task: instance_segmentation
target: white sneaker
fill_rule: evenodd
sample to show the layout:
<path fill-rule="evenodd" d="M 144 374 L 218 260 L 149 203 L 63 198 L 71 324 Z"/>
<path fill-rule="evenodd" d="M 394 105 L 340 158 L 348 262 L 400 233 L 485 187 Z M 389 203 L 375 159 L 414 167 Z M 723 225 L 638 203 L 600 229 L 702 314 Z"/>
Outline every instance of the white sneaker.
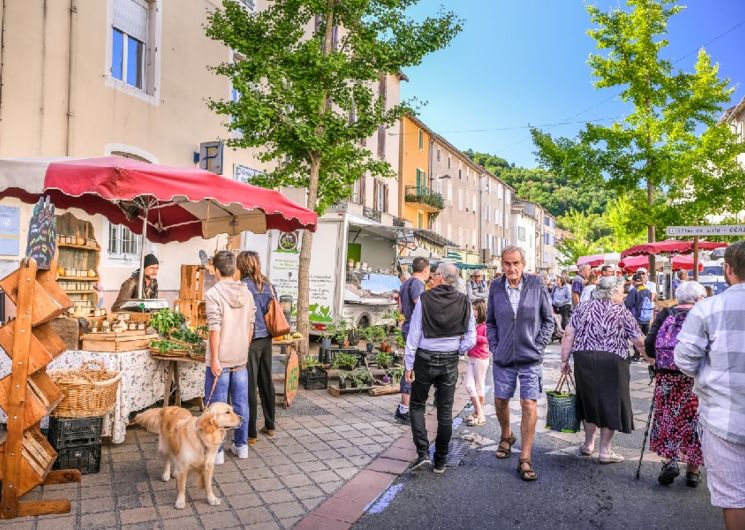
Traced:
<path fill-rule="evenodd" d="M 225 451 L 222 450 L 218 451 L 215 457 L 215 461 L 214 464 L 217 465 L 223 465 L 224 463 L 224 452 Z"/>
<path fill-rule="evenodd" d="M 234 455 L 239 459 L 248 459 L 248 445 L 244 444 L 245 445 L 238 446 L 234 445 L 230 447 L 230 452 Z"/>

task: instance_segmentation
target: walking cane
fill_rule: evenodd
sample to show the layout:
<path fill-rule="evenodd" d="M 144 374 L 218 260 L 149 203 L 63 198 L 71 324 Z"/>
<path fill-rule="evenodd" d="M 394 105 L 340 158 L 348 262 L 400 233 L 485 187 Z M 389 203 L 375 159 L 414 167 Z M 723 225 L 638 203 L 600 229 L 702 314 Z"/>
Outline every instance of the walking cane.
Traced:
<path fill-rule="evenodd" d="M 635 479 L 638 480 L 640 479 L 640 471 L 642 463 L 645 448 L 651 424 L 652 417 L 654 410 L 654 394 L 652 397 L 649 413 L 642 446 L 639 460 L 638 465 L 636 472 Z M 654 380 L 655 374 L 654 367 L 650 365 L 648 368 L 649 372 L 650 380 L 650 386 Z"/>

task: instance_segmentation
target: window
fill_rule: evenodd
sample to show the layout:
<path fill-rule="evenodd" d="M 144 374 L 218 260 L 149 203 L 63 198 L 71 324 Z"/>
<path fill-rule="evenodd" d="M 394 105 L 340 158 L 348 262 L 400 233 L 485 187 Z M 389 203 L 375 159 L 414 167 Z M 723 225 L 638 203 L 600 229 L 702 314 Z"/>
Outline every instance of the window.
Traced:
<path fill-rule="evenodd" d="M 416 183 L 417 191 L 424 191 L 427 187 L 427 181 L 426 172 L 418 168 L 416 170 Z"/>
<path fill-rule="evenodd" d="M 475 215 L 476 212 L 477 206 L 477 199 L 476 195 L 472 195 L 472 199 L 471 203 L 472 209 Z"/>
<path fill-rule="evenodd" d="M 424 146 L 424 138 L 423 131 L 420 129 L 418 132 L 418 148 L 421 150 L 423 150 Z"/>
<path fill-rule="evenodd" d="M 422 212 L 418 212 L 417 215 L 417 227 L 420 229 L 424 228 L 424 215 Z"/>
<path fill-rule="evenodd" d="M 116 259 L 121 259 L 128 260 L 136 258 L 140 254 L 140 250 L 142 239 L 142 235 L 135 235 L 130 229 L 123 225 L 109 224 L 109 234 L 108 249 L 109 257 Z"/>
<path fill-rule="evenodd" d="M 243 6 L 245 10 L 251 13 L 255 12 L 256 9 L 255 4 L 255 0 L 238 0 L 239 3 Z"/>
<path fill-rule="evenodd" d="M 374 182 L 373 209 L 377 211 L 388 212 L 388 185 L 376 179 Z"/>
<path fill-rule="evenodd" d="M 364 185 L 365 177 L 363 176 L 355 182 L 353 186 L 352 191 L 351 202 L 359 204 L 364 204 Z"/>
<path fill-rule="evenodd" d="M 464 195 L 463 190 L 459 189 L 457 189 L 458 199 L 458 209 L 462 211 L 464 208 Z"/>
<path fill-rule="evenodd" d="M 518 240 L 521 241 L 526 241 L 526 231 L 525 227 L 518 227 Z"/>
<path fill-rule="evenodd" d="M 147 91 L 148 86 L 147 71 L 147 58 L 150 33 L 150 2 L 146 0 L 115 0 L 114 5 L 112 31 L 112 49 L 111 72 L 112 77 L 140 90 Z"/>
<path fill-rule="evenodd" d="M 439 147 L 436 152 L 436 159 L 439 163 L 441 157 L 441 153 Z"/>
<path fill-rule="evenodd" d="M 451 157 L 449 156 L 448 155 L 447 164 L 448 169 L 452 168 L 451 167 Z"/>
<path fill-rule="evenodd" d="M 459 180 L 462 180 L 462 169 L 459 168 L 458 173 Z"/>
<path fill-rule="evenodd" d="M 490 221 L 490 205 L 488 204 L 486 204 L 484 210 L 484 219 L 487 223 L 488 222 Z"/>

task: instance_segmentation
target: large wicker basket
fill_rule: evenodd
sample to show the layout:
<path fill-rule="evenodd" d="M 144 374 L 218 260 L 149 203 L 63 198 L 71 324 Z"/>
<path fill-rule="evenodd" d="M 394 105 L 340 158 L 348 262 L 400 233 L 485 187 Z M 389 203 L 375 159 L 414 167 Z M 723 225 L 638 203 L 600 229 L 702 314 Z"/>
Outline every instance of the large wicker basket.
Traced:
<path fill-rule="evenodd" d="M 65 398 L 50 414 L 61 417 L 89 417 L 102 416 L 111 411 L 116 401 L 116 395 L 121 373 L 106 370 L 102 361 L 90 360 L 83 363 L 78 370 L 65 370 L 51 371 L 47 374 L 60 388 Z M 93 365 L 98 369 L 92 369 Z"/>

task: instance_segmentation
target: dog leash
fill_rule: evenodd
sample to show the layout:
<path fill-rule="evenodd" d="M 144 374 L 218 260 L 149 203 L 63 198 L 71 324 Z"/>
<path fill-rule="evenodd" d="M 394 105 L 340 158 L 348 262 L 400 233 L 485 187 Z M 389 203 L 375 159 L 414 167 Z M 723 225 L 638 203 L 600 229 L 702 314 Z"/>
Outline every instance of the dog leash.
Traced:
<path fill-rule="evenodd" d="M 219 378 L 219 376 L 215 377 L 214 377 L 209 396 L 207 400 L 207 403 L 208 407 L 211 403 L 211 400 L 216 388 Z"/>

